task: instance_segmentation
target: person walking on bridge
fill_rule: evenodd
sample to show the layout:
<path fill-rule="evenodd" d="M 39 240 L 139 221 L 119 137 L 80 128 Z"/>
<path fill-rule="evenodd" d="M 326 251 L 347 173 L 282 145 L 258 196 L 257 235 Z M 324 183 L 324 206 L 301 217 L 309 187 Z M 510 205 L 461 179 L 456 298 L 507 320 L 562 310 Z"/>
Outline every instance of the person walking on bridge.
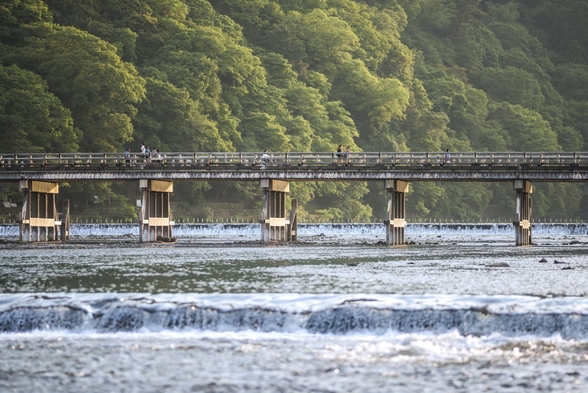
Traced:
<path fill-rule="evenodd" d="M 450 163 L 450 149 L 446 149 L 446 151 L 443 157 L 443 165 L 447 163 Z"/>
<path fill-rule="evenodd" d="M 261 157 L 261 161 L 266 165 L 270 163 L 270 156 L 267 152 L 267 148 L 263 153 Z"/>
<path fill-rule="evenodd" d="M 342 153 L 343 149 L 341 143 L 338 147 L 337 152 L 338 162 L 341 163 L 342 161 Z"/>
<path fill-rule="evenodd" d="M 345 163 L 346 165 L 350 165 L 351 154 L 350 153 L 350 146 L 347 146 L 347 147 L 344 154 Z"/>

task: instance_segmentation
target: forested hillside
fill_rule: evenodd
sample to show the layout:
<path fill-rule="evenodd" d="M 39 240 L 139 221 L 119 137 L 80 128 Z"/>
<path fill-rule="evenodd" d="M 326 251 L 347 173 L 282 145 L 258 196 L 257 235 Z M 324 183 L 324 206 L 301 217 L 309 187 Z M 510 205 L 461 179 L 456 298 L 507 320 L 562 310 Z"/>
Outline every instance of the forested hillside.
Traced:
<path fill-rule="evenodd" d="M 588 142 L 588 4 L 585 0 L 519 0 L 515 1 L 443 0 L 0 0 L 0 153 L 27 152 L 87 152 L 138 151 L 141 143 L 164 151 L 334 151 L 340 143 L 357 151 L 585 151 Z M 512 184 L 456 184 L 414 183 L 407 200 L 408 218 L 480 219 L 489 217 L 510 218 L 514 215 Z M 299 199 L 303 215 L 326 219 L 364 220 L 384 217 L 385 197 L 382 183 L 307 183 L 293 184 L 291 196 Z M 244 195 L 254 209 L 260 202 L 258 184 L 178 184 L 173 197 L 176 211 L 195 216 L 219 215 L 199 202 Z M 63 186 L 59 195 L 73 200 L 74 214 L 95 200 L 111 207 L 110 214 L 122 219 L 135 217 L 136 184 L 72 184 Z M 536 184 L 533 196 L 535 217 L 588 218 L 588 186 L 573 184 Z M 14 186 L 0 185 L 0 199 L 12 201 L 20 198 Z"/>

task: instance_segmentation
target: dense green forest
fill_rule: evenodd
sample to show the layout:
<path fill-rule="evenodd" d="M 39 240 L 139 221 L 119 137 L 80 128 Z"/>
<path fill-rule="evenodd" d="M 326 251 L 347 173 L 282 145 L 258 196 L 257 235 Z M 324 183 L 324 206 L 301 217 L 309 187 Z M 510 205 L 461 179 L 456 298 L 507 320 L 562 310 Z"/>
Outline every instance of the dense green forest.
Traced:
<path fill-rule="evenodd" d="M 0 0 L 0 153 L 29 152 L 87 152 L 138 151 L 141 143 L 163 151 L 334 151 L 339 144 L 350 145 L 353 151 L 554 151 L 584 151 L 588 145 L 588 4 L 583 0 L 191 0 Z M 514 211 L 512 184 L 413 183 L 407 202 L 408 219 L 449 219 L 512 218 Z M 293 183 L 291 196 L 300 200 L 302 218 L 353 220 L 383 219 L 386 199 L 382 183 Z M 259 217 L 260 191 L 256 183 L 177 184 L 173 198 L 175 217 Z M 60 197 L 72 199 L 75 215 L 104 215 L 120 219 L 136 218 L 135 200 L 138 193 L 137 184 L 71 184 L 61 186 Z M 576 184 L 535 184 L 533 197 L 535 217 L 588 218 L 588 187 Z M 21 198 L 14 185 L 0 185 L 0 200 L 17 201 Z M 4 210 L 0 218 L 16 214 Z"/>

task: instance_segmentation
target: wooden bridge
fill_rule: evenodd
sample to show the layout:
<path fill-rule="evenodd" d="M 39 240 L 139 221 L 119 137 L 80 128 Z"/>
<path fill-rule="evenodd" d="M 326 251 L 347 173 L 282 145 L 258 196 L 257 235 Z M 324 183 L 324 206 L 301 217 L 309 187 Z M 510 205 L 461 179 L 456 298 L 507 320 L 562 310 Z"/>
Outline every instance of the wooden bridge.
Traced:
<path fill-rule="evenodd" d="M 264 194 L 264 205 L 261 217 L 263 242 L 296 240 L 296 201 L 290 214 L 286 216 L 286 198 L 290 181 L 384 181 L 388 192 L 388 208 L 385 222 L 388 245 L 404 245 L 405 209 L 405 197 L 410 182 L 421 181 L 505 181 L 512 182 L 516 193 L 516 245 L 527 245 L 531 243 L 531 204 L 532 182 L 588 182 L 588 153 L 555 152 L 451 152 L 448 158 L 445 153 L 417 152 L 371 152 L 349 153 L 272 152 L 266 155 L 248 152 L 185 152 L 181 153 L 157 153 L 148 155 L 117 153 L 73 153 L 33 154 L 25 153 L 0 155 L 0 182 L 19 182 L 25 196 L 21 216 L 21 240 L 26 241 L 40 241 L 57 240 L 58 224 L 62 224 L 62 237 L 67 238 L 68 226 L 59 222 L 55 201 L 59 182 L 118 181 L 138 180 L 142 195 L 140 240 L 148 242 L 171 237 L 173 223 L 169 203 L 174 181 L 259 181 Z"/>

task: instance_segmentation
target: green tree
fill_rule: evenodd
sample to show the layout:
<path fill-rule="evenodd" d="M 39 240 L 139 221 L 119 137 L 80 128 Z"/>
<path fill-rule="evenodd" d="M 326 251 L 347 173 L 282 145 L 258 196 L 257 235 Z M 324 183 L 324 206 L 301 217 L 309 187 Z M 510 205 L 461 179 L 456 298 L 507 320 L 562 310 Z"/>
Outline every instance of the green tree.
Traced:
<path fill-rule="evenodd" d="M 63 106 L 57 97 L 50 93 L 46 84 L 39 75 L 21 69 L 15 65 L 6 68 L 0 64 L 0 151 L 6 153 L 29 152 L 71 152 L 77 150 L 81 134 L 79 130 L 73 127 L 73 121 L 70 111 Z"/>
<path fill-rule="evenodd" d="M 508 65 L 505 69 L 493 68 L 486 68 L 477 75 L 476 80 L 478 86 L 482 89 L 487 92 L 490 97 L 497 101 L 505 101 L 514 104 L 518 104 L 527 108 L 535 110 L 539 110 L 544 103 L 545 99 L 541 91 L 541 87 L 536 79 L 528 72 Z"/>
<path fill-rule="evenodd" d="M 508 132 L 509 138 L 509 143 L 508 148 L 515 151 L 562 151 L 557 139 L 557 135 L 551 128 L 550 124 L 542 118 L 540 114 L 524 107 L 503 102 L 504 103 L 491 104 L 488 119 L 492 122 L 494 122 Z"/>
<path fill-rule="evenodd" d="M 27 68 L 43 77 L 47 82 L 49 89 L 71 112 L 76 127 L 82 130 L 83 136 L 79 148 L 84 151 L 114 151 L 122 149 L 124 143 L 132 139 L 132 131 L 131 119 L 136 113 L 136 104 L 144 98 L 144 82 L 132 65 L 121 61 L 115 47 L 87 33 L 71 27 L 60 27 L 48 25 L 40 25 L 30 29 L 31 37 L 26 40 L 27 44 L 4 57 L 5 62 L 14 63 Z"/>

